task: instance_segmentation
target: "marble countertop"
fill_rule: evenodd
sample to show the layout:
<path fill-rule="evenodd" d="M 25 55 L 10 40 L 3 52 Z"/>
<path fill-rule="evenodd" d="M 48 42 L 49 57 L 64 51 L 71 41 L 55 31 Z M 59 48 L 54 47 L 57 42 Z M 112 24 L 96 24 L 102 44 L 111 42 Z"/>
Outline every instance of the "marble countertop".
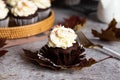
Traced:
<path fill-rule="evenodd" d="M 41 48 L 47 41 L 47 39 L 43 39 L 45 40 L 37 41 L 32 43 L 24 44 L 12 47 L 7 49 L 9 52 L 5 55 L 1 57 L 0 58 L 0 80 L 119 80 L 120 78 L 120 60 L 114 59 L 115 58 L 110 58 L 95 64 L 89 67 L 86 67 L 80 70 L 69 70 L 55 71 L 44 68 L 33 64 L 28 61 L 25 60 L 22 55 L 23 55 L 23 50 L 21 49 L 27 49 L 36 50 Z M 91 29 L 95 29 L 99 31 L 101 30 L 99 29 L 105 29 L 107 28 L 107 24 L 102 23 L 98 21 L 96 15 L 95 17 L 95 13 L 92 14 L 91 14 L 87 17 L 87 21 L 85 26 L 82 30 L 85 35 L 90 39 L 96 43 L 100 43 L 101 44 L 118 52 L 120 52 L 120 42 L 104 42 L 96 39 L 91 33 Z M 67 18 L 72 15 L 85 16 L 77 12 L 70 10 L 69 10 L 54 8 L 56 19 L 55 23 L 60 22 L 58 21 L 63 21 L 63 18 Z M 99 51 L 91 49 L 86 49 L 86 52 L 85 52 L 88 57 L 92 57 L 97 60 L 103 59 L 107 57 L 108 57 L 108 55 Z"/>

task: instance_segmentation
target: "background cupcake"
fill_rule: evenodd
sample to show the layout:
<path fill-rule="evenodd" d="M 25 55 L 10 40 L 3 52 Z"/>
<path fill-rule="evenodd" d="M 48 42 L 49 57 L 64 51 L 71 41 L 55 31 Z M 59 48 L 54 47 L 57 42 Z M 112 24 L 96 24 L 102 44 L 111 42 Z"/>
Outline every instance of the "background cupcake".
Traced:
<path fill-rule="evenodd" d="M 16 6 L 14 6 L 11 10 L 11 12 L 14 18 L 15 22 L 18 26 L 21 26 L 30 24 L 34 23 L 38 21 L 38 17 L 36 11 L 37 11 L 37 7 L 36 6 L 32 1 L 26 0 L 21 0 L 17 2 Z"/>
<path fill-rule="evenodd" d="M 6 5 L 3 0 L 0 0 L 0 27 L 8 27 L 9 23 L 9 19 L 8 15 L 9 11 L 6 7 Z"/>
<path fill-rule="evenodd" d="M 51 10 L 50 8 L 51 6 L 51 1 L 49 0 L 30 0 L 33 1 L 36 6 L 38 7 L 38 12 L 37 10 L 38 14 L 39 20 L 41 20 L 48 17 Z"/>

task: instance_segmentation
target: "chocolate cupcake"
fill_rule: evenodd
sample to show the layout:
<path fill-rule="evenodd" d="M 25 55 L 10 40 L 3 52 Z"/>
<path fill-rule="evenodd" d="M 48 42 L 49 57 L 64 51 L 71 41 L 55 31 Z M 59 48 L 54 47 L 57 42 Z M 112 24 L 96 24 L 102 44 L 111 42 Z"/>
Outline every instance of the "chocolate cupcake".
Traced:
<path fill-rule="evenodd" d="M 50 0 L 30 0 L 33 1 L 34 4 L 38 7 L 38 11 L 36 12 L 38 12 L 38 16 L 39 20 L 42 20 L 48 17 L 50 13 L 51 9 L 50 10 L 51 4 Z"/>
<path fill-rule="evenodd" d="M 6 5 L 3 0 L 0 0 L 0 27 L 8 27 L 9 25 L 9 19 L 8 15 L 9 11 L 7 7 L 6 9 Z"/>
<path fill-rule="evenodd" d="M 56 26 L 51 32 L 49 36 L 48 44 L 43 47 L 40 52 L 44 54 L 42 55 L 49 59 L 53 62 L 58 65 L 66 65 L 64 66 L 74 65 L 80 62 L 80 57 L 82 57 L 85 55 L 81 54 L 85 51 L 83 47 L 81 46 L 83 45 L 79 45 L 76 41 L 77 36 L 73 30 L 69 28 L 65 28 L 62 26 Z M 46 48 L 48 49 L 45 49 Z M 80 56 L 81 55 L 83 56 Z"/>
<path fill-rule="evenodd" d="M 14 6 L 11 10 L 11 12 L 14 18 L 15 22 L 18 26 L 29 25 L 27 24 L 32 24 L 38 21 L 38 16 L 36 10 L 37 12 L 37 8 L 33 2 L 28 0 L 19 0 L 21 1 L 17 2 L 16 6 Z"/>

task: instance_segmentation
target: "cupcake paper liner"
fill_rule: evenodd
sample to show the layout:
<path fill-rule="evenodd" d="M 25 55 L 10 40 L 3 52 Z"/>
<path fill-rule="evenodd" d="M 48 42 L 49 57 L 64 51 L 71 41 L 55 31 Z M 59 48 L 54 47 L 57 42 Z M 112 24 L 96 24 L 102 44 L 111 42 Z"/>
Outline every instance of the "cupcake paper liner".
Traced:
<path fill-rule="evenodd" d="M 13 19 L 15 20 L 16 25 L 21 26 L 31 24 L 36 23 L 38 21 L 38 17 L 36 16 L 32 18 L 23 18 L 25 19 L 17 18 Z"/>
<path fill-rule="evenodd" d="M 0 27 L 8 27 L 9 25 L 9 17 L 5 18 L 7 19 L 1 20 L 0 21 Z"/>
<path fill-rule="evenodd" d="M 41 49 L 34 52 L 33 52 L 30 50 L 25 49 L 23 50 L 25 55 L 25 58 L 29 60 L 34 63 L 38 63 L 40 66 L 55 70 L 59 70 L 70 69 L 76 70 L 81 69 L 85 67 L 88 67 L 96 63 L 96 61 L 92 58 L 86 59 L 85 56 L 81 55 L 78 56 L 80 60 L 80 61 L 75 64 L 75 63 L 70 65 L 56 64 L 53 60 L 52 62 L 51 58 L 48 58 L 51 56 L 48 55 L 50 54 L 45 53 L 48 51 L 46 47 L 44 45 L 43 49 L 44 48 L 42 53 L 41 50 Z M 58 59 L 59 61 L 61 56 L 59 55 L 58 55 Z M 69 60 L 65 59 L 65 63 L 66 62 Z M 46 56 L 50 56 L 49 57 L 48 57 Z"/>
<path fill-rule="evenodd" d="M 44 19 L 48 17 L 51 10 L 52 9 L 48 9 L 43 11 L 38 11 L 38 19 L 39 21 Z"/>

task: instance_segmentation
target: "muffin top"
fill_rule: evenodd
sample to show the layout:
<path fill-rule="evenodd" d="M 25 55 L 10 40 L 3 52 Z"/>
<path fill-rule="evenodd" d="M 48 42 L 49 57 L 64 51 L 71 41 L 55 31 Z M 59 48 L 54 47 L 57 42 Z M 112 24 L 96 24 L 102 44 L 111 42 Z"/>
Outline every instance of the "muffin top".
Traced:
<path fill-rule="evenodd" d="M 19 0 L 21 1 L 17 2 L 16 6 L 14 6 L 11 10 L 12 14 L 17 17 L 17 16 L 22 17 L 26 17 L 32 15 L 34 15 L 36 12 L 38 8 L 36 6 L 32 1 L 26 0 Z"/>
<path fill-rule="evenodd" d="M 75 32 L 70 28 L 66 28 L 63 26 L 57 26 L 59 25 L 55 26 L 55 28 L 51 31 L 49 35 L 48 46 L 51 47 L 57 47 L 65 49 L 74 45 L 72 44 L 77 42 L 76 41 L 77 36 Z"/>
<path fill-rule="evenodd" d="M 3 0 L 0 0 L 0 20 L 6 18 L 6 16 L 7 16 L 9 11 L 7 7 L 6 9 L 6 5 Z"/>
<path fill-rule="evenodd" d="M 51 5 L 51 4 L 50 0 L 32 0 L 39 9 L 45 9 L 50 7 Z"/>
<path fill-rule="evenodd" d="M 17 3 L 17 2 L 21 0 L 6 0 L 6 3 L 12 7 L 14 7 Z"/>

